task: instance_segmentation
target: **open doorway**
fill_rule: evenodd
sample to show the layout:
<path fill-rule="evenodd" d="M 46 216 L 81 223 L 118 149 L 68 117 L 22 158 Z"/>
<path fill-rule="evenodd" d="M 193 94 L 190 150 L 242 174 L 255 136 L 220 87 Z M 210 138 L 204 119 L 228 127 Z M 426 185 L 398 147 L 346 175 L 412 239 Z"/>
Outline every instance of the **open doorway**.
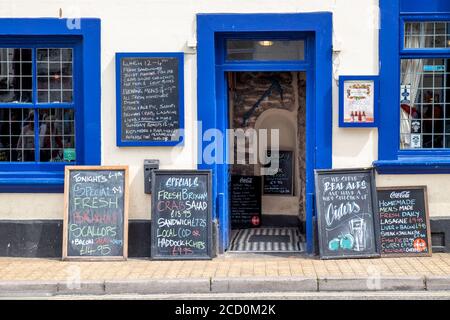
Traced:
<path fill-rule="evenodd" d="M 228 250 L 234 252 L 305 252 L 306 190 L 306 72 L 291 71 L 265 72 L 246 72 L 226 72 L 228 95 L 228 111 L 229 127 L 234 136 L 229 150 L 230 157 L 234 158 L 229 166 L 229 187 L 230 197 L 229 210 L 231 217 L 231 240 Z M 267 149 L 262 152 L 271 160 L 272 136 L 275 129 L 278 133 L 278 170 L 269 174 L 263 172 L 261 168 L 270 167 L 271 163 L 261 158 L 261 153 L 252 142 L 251 138 L 259 139 L 267 134 Z M 239 148 L 239 132 L 245 135 L 245 149 Z M 257 148 L 264 144 L 258 143 Z"/>

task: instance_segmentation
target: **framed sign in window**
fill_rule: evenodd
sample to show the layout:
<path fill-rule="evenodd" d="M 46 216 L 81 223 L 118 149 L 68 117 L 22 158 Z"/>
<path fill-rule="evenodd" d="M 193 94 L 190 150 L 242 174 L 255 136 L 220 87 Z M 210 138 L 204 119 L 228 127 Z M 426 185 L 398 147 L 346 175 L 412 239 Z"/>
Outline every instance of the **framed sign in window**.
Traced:
<path fill-rule="evenodd" d="M 116 53 L 116 109 L 117 115 L 116 136 L 117 146 L 173 146 L 181 144 L 183 140 L 184 116 L 184 53 Z"/>
<path fill-rule="evenodd" d="M 378 99 L 379 83 L 378 76 L 339 76 L 339 127 L 376 127 L 377 125 Z"/>

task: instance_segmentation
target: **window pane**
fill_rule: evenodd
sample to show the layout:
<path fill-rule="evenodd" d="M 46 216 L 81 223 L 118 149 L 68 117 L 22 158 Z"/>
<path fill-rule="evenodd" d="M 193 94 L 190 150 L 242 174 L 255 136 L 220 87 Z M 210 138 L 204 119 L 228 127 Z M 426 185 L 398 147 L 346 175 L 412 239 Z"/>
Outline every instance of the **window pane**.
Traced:
<path fill-rule="evenodd" d="M 288 60 L 304 60 L 305 56 L 304 49 L 304 41 L 302 40 L 289 41 L 273 40 L 227 40 L 226 44 L 227 48 L 227 60 L 271 60 L 275 61 Z"/>
<path fill-rule="evenodd" d="M 72 97 L 73 83 L 72 85 L 73 73 L 72 49 L 68 48 L 51 48 L 47 49 L 37 49 L 37 69 L 38 83 L 37 94 L 39 103 L 54 103 L 67 102 L 69 103 L 73 101 Z"/>
<path fill-rule="evenodd" d="M 10 48 L 0 48 L 0 103 L 8 103 L 12 102 L 27 103 L 32 101 L 32 72 L 31 49 Z"/>
<path fill-rule="evenodd" d="M 430 22 L 406 22 L 404 26 L 405 33 L 404 37 L 404 47 L 412 49 L 413 48 L 450 48 L 450 22 L 446 21 L 432 21 Z"/>
<path fill-rule="evenodd" d="M 2 108 L 0 110 L 0 161 L 17 161 L 21 162 L 28 161 L 35 161 L 35 141 L 34 118 L 34 110 L 26 108 L 22 109 Z"/>
<path fill-rule="evenodd" d="M 39 109 L 39 135 L 40 157 L 40 161 L 43 162 L 64 161 L 69 162 L 75 161 L 75 134 L 74 111 L 70 109 L 61 109 L 54 108 L 50 109 Z"/>
<path fill-rule="evenodd" d="M 71 48 L 50 48 L 36 49 L 36 84 L 33 83 L 33 49 L 7 48 L 0 48 L 0 162 L 26 162 L 37 161 L 41 162 L 60 161 L 72 162 L 76 160 L 75 147 L 75 123 L 74 110 L 59 108 L 40 109 L 30 108 L 1 108 L 1 103 L 18 102 L 16 103 L 32 102 L 33 85 L 37 91 L 36 102 L 45 103 L 73 102 L 73 53 Z"/>
<path fill-rule="evenodd" d="M 450 133 L 450 59 L 435 58 L 437 59 L 401 59 L 400 109 L 400 149 L 407 149 L 432 148 L 434 149 L 447 148 L 450 144 L 448 137 L 445 133 Z"/>

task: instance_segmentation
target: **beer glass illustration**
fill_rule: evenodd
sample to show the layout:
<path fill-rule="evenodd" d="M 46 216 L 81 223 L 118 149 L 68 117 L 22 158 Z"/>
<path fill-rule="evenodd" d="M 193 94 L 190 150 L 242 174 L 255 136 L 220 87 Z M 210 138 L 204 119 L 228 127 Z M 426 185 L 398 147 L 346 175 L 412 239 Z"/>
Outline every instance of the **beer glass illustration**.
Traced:
<path fill-rule="evenodd" d="M 350 228 L 350 232 L 353 236 L 355 241 L 353 249 L 355 251 L 362 251 L 366 249 L 366 223 L 364 219 L 360 218 L 356 218 L 349 221 Z"/>

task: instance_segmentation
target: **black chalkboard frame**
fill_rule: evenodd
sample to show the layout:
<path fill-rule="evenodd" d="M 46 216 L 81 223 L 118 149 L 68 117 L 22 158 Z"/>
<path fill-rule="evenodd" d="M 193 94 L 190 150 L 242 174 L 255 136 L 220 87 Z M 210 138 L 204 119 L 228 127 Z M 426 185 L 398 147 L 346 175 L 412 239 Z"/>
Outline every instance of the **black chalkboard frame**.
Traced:
<path fill-rule="evenodd" d="M 377 191 L 389 191 L 412 190 L 423 190 L 425 215 L 427 230 L 427 239 L 428 253 L 405 253 L 397 254 L 383 253 L 381 250 L 381 257 L 393 257 L 391 258 L 399 257 L 432 257 L 432 249 L 431 234 L 429 214 L 428 199 L 427 190 L 427 186 L 422 185 L 420 186 L 403 186 L 381 187 L 377 187 Z M 378 208 L 378 202 L 377 205 Z M 381 241 L 381 235 L 380 238 Z"/>
<path fill-rule="evenodd" d="M 296 157 L 295 150 L 291 149 L 282 149 L 284 150 L 279 150 L 279 152 L 287 152 L 291 153 L 291 159 L 290 163 L 291 169 L 290 193 L 276 193 L 266 192 L 265 185 L 266 180 L 265 177 L 267 176 L 262 176 L 262 195 L 265 196 L 270 196 L 291 197 L 295 196 L 295 181 L 296 171 L 295 162 L 296 164 L 295 157 Z M 270 150 L 269 148 L 266 152 L 266 155 Z"/>
<path fill-rule="evenodd" d="M 183 133 L 184 129 L 184 52 L 117 52 L 115 56 L 116 86 L 116 145 L 120 147 L 158 146 L 178 146 L 184 143 Z M 179 140 L 161 141 L 127 141 L 122 139 L 122 106 L 121 81 L 122 77 L 121 70 L 121 63 L 123 58 L 145 58 L 175 58 L 178 62 L 178 95 L 179 99 L 178 104 L 179 126 Z"/>
<path fill-rule="evenodd" d="M 153 170 L 152 175 L 151 213 L 151 259 L 156 260 L 211 260 L 213 257 L 213 245 L 214 247 L 212 232 L 213 225 L 212 224 L 213 215 L 212 206 L 213 206 L 212 199 L 212 170 L 167 170 L 159 169 Z M 157 241 L 156 236 L 156 225 L 153 221 L 153 214 L 156 210 L 155 209 L 156 202 L 154 197 L 157 193 L 155 180 L 157 175 L 188 175 L 197 176 L 202 175 L 207 177 L 208 200 L 207 227 L 208 228 L 207 237 L 208 244 L 207 246 L 206 255 L 175 256 L 159 255 L 156 246 Z"/>
<path fill-rule="evenodd" d="M 236 175 L 231 175 L 230 178 L 229 200 L 230 218 L 231 229 L 240 229 L 253 228 L 257 228 L 261 227 L 262 215 L 262 184 L 263 186 L 262 180 L 262 176 L 258 176 Z M 241 177 L 250 177 L 256 179 L 253 181 L 258 181 L 259 188 L 254 189 L 258 189 L 256 195 L 259 199 L 256 200 L 259 201 L 258 205 L 259 209 L 258 213 L 259 223 L 258 225 L 252 225 L 251 222 L 247 223 L 238 224 L 233 222 L 233 208 L 234 210 L 233 201 L 233 191 L 232 187 L 233 183 L 233 179 L 237 179 Z"/>
<path fill-rule="evenodd" d="M 69 261 L 69 260 L 84 261 L 118 261 L 127 260 L 128 256 L 128 218 L 129 196 L 128 186 L 129 176 L 129 170 L 128 166 L 66 166 L 65 169 L 64 194 L 64 207 L 63 230 L 62 260 Z M 68 256 L 68 233 L 69 211 L 69 201 L 70 175 L 71 171 L 124 171 L 125 174 L 124 179 L 124 202 L 123 215 L 124 213 L 123 222 L 124 223 L 123 230 L 123 256 Z"/>
<path fill-rule="evenodd" d="M 368 168 L 350 168 L 328 169 L 315 169 L 315 205 L 314 205 L 316 213 L 319 244 L 319 249 L 320 259 L 347 259 L 370 258 L 381 258 L 380 247 L 380 229 L 378 208 L 377 193 L 374 170 L 373 166 Z M 371 189 L 371 205 L 372 209 L 374 237 L 374 248 L 373 253 L 356 255 L 326 255 L 323 249 L 324 241 L 321 232 L 323 224 L 322 217 L 322 213 L 317 205 L 317 198 L 320 193 L 318 183 L 318 179 L 320 175 L 344 174 L 345 173 L 364 173 L 369 174 Z"/>

